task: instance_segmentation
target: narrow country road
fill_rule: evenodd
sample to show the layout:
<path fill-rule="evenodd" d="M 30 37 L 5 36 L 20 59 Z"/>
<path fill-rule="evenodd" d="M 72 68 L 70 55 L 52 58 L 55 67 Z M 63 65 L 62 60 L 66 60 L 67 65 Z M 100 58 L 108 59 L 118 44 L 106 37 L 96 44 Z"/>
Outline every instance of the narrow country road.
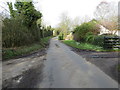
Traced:
<path fill-rule="evenodd" d="M 47 53 L 47 59 L 45 63 L 45 69 L 44 67 L 43 72 L 44 76 L 43 79 L 41 83 L 39 83 L 38 87 L 41 88 L 118 88 L 118 84 L 112 79 L 99 69 L 95 66 L 92 64 L 88 62 L 83 58 L 72 51 L 67 46 L 63 44 L 59 41 L 58 42 L 57 38 L 53 38 L 50 43 L 50 47 Z"/>
<path fill-rule="evenodd" d="M 31 59 L 31 62 L 30 61 L 30 57 L 27 61 L 27 63 L 24 62 L 18 66 L 16 64 L 16 68 L 14 69 L 13 70 L 20 66 L 19 70 L 20 69 L 24 66 L 24 63 L 26 67 L 29 66 L 26 64 L 28 63 L 32 63 L 37 62 L 36 64 L 30 64 L 32 65 L 36 65 L 36 66 L 33 70 L 29 70 L 29 73 L 25 75 L 24 74 L 20 80 L 19 78 L 19 82 L 16 83 L 18 84 L 13 84 L 13 87 L 21 87 L 19 88 L 26 87 L 45 88 L 118 88 L 118 85 L 116 81 L 111 78 L 102 71 L 97 67 L 89 62 L 88 62 L 83 58 L 79 55 L 70 50 L 70 48 L 59 41 L 58 41 L 56 37 L 51 39 L 49 48 L 47 51 L 46 60 L 45 60 L 41 62 L 40 57 L 36 57 L 35 59 Z M 9 71 L 7 71 L 7 67 L 3 66 L 4 70 L 4 74 L 6 74 L 6 77 L 4 75 L 4 79 L 5 78 L 11 75 L 8 75 L 12 73 L 12 69 L 11 69 L 9 65 Z M 39 65 L 37 64 L 42 63 L 42 62 L 44 63 Z M 11 70 L 11 72 L 11 73 L 8 72 Z M 18 74 L 18 70 L 16 71 Z M 14 71 L 13 72 L 15 73 L 15 71 Z M 22 65 L 22 67 L 21 66 L 20 65 Z M 40 67 L 37 67 L 38 66 Z M 28 86 L 25 86 L 26 85 Z"/>

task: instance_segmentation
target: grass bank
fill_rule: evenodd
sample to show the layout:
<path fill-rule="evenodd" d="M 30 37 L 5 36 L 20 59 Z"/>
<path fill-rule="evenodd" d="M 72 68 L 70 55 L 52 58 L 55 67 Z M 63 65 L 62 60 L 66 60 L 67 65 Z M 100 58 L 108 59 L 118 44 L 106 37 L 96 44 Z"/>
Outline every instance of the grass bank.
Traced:
<path fill-rule="evenodd" d="M 120 50 L 116 49 L 112 50 L 105 50 L 101 47 L 87 43 L 84 43 L 80 42 L 82 43 L 77 42 L 74 40 L 63 40 L 62 42 L 66 44 L 67 45 L 71 46 L 72 47 L 84 50 L 88 50 L 101 51 L 120 51 Z"/>
<path fill-rule="evenodd" d="M 5 60 L 15 58 L 15 57 L 24 55 L 29 54 L 37 50 L 43 49 L 44 48 L 48 45 L 49 41 L 49 39 L 52 37 L 46 37 L 40 40 L 42 41 L 28 46 L 24 46 L 11 48 L 3 48 L 2 51 L 2 59 Z"/>

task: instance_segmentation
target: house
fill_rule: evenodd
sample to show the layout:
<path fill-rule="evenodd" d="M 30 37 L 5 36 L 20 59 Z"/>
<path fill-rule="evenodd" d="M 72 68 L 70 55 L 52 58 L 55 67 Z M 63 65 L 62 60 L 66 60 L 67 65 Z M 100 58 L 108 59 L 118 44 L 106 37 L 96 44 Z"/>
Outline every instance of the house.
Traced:
<path fill-rule="evenodd" d="M 120 36 L 120 31 L 116 30 L 118 31 L 114 30 L 112 30 L 112 31 L 105 28 L 104 26 L 100 25 L 99 24 L 100 28 L 100 34 L 98 35 L 107 34 L 114 34 L 118 36 Z"/>
<path fill-rule="evenodd" d="M 72 40 L 73 38 L 72 31 L 70 34 L 66 36 L 65 40 Z"/>

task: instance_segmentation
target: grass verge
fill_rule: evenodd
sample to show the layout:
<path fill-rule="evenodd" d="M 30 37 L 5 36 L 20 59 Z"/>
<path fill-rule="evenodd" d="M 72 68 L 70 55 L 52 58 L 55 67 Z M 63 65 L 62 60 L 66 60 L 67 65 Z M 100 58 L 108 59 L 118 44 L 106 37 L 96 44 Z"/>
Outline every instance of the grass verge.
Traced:
<path fill-rule="evenodd" d="M 3 48 L 2 51 L 2 59 L 5 60 L 15 58 L 17 56 L 21 56 L 27 54 L 28 54 L 37 50 L 43 49 L 47 44 L 48 46 L 48 42 L 51 37 L 46 37 L 42 39 L 41 38 L 41 42 L 36 43 L 29 46 L 24 46 L 13 48 Z"/>
<path fill-rule="evenodd" d="M 70 46 L 76 48 L 84 50 L 88 50 L 99 51 L 120 51 L 120 50 L 116 49 L 112 50 L 105 50 L 101 47 L 87 43 L 81 43 L 77 42 L 74 40 L 63 40 L 62 42 L 65 44 Z"/>

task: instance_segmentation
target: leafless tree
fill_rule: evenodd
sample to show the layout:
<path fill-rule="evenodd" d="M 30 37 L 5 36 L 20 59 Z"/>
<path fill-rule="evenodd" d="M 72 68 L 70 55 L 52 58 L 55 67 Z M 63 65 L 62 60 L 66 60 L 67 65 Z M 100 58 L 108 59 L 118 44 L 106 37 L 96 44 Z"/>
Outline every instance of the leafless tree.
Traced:
<path fill-rule="evenodd" d="M 102 2 L 96 7 L 96 11 L 94 13 L 95 17 L 100 23 L 102 25 L 108 29 L 111 30 L 112 33 L 114 31 L 115 34 L 118 28 L 118 15 L 117 8 L 118 8 L 116 3 L 111 2 L 107 3 L 109 2 Z"/>
<path fill-rule="evenodd" d="M 61 30 L 61 31 L 64 35 L 65 36 L 68 34 L 71 29 L 71 18 L 69 17 L 67 12 L 65 12 L 61 14 L 60 19 L 60 24 L 59 22 L 58 26 Z"/>
<path fill-rule="evenodd" d="M 10 14 L 8 7 L 7 2 L 0 2 L 0 9 L 1 7 L 0 12 L 0 21 L 4 20 L 4 18 L 9 17 L 9 12 Z"/>
<path fill-rule="evenodd" d="M 109 4 L 106 2 L 101 2 L 96 8 L 95 12 L 94 13 L 95 18 L 98 19 L 102 19 L 107 18 L 105 17 L 109 14 L 110 10 Z"/>

